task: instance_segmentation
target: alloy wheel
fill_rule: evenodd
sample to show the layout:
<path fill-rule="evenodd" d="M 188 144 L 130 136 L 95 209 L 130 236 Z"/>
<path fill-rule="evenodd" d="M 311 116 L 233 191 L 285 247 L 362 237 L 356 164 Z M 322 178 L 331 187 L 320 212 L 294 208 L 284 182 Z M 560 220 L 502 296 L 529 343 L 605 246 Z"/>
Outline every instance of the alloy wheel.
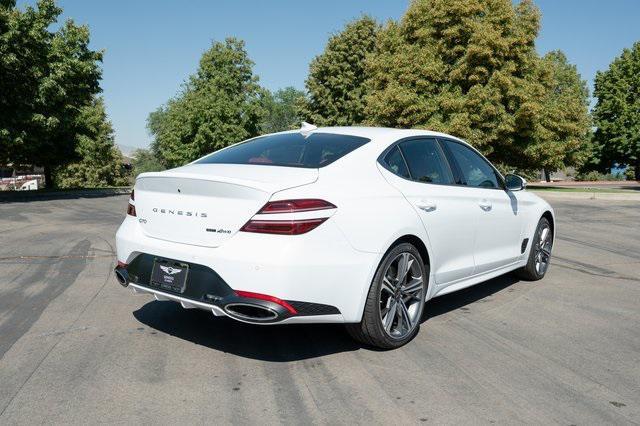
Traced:
<path fill-rule="evenodd" d="M 383 280 L 380 290 L 379 300 L 380 304 L 380 320 L 385 331 L 391 338 L 402 339 L 411 333 L 419 323 L 425 298 L 422 271 L 418 261 L 414 255 L 408 252 L 402 252 L 389 265 L 383 276 Z"/>
<path fill-rule="evenodd" d="M 548 267 L 550 259 L 552 245 L 551 230 L 548 224 L 544 224 L 540 230 L 539 234 L 539 238 L 534 248 L 535 250 L 535 270 L 538 275 L 544 275 Z"/>

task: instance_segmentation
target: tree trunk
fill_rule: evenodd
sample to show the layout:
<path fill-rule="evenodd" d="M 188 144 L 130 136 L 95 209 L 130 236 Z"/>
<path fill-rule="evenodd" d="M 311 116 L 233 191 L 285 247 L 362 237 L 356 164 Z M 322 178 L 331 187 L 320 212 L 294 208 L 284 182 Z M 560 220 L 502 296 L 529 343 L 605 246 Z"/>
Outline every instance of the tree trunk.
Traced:
<path fill-rule="evenodd" d="M 547 182 L 551 182 L 550 174 L 548 169 L 544 168 L 546 169 L 543 169 L 545 181 Z"/>
<path fill-rule="evenodd" d="M 44 167 L 45 185 L 46 189 L 50 189 L 54 187 L 53 179 L 52 175 L 52 171 L 51 167 L 46 166 Z"/>

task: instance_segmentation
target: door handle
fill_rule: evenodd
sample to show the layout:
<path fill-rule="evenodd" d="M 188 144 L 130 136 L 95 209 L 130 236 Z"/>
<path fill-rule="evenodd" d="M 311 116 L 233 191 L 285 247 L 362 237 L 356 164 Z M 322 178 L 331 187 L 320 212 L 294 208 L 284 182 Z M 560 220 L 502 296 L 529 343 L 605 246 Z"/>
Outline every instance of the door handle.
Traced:
<path fill-rule="evenodd" d="M 426 212 L 430 212 L 434 211 L 438 208 L 437 207 L 436 203 L 424 200 L 421 200 L 417 205 L 418 208 Z"/>
<path fill-rule="evenodd" d="M 482 199 L 478 204 L 483 211 L 490 211 L 492 208 L 492 203 L 489 201 L 485 199 Z"/>

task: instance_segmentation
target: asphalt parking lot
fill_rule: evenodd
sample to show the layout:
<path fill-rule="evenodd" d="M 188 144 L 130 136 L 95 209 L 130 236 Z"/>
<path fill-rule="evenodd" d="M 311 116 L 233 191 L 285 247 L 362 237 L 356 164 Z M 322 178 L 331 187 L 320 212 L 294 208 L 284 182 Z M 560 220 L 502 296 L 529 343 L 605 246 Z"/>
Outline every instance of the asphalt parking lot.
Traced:
<path fill-rule="evenodd" d="M 159 302 L 119 286 L 114 279 L 114 232 L 125 214 L 127 196 L 0 203 L 0 424 L 67 423 L 270 423 L 499 424 L 640 424 L 640 201 L 553 199 L 560 227 L 551 268 L 545 280 L 533 284 L 507 276 L 429 302 L 420 334 L 403 349 L 384 352 L 358 347 L 338 325 L 261 327 L 244 325 L 200 311 L 182 309 L 174 302 Z"/>

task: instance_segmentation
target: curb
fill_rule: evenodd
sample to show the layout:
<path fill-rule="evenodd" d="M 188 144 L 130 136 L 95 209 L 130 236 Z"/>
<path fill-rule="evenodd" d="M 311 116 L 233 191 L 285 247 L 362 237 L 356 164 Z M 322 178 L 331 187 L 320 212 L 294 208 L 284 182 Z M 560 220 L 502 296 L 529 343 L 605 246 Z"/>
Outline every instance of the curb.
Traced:
<path fill-rule="evenodd" d="M 0 203 L 9 202 L 40 200 L 70 199 L 77 198 L 94 198 L 130 194 L 132 187 L 120 187 L 118 188 L 107 188 L 85 189 L 64 190 L 54 191 L 43 190 L 29 191 L 12 191 L 0 192 Z"/>
<path fill-rule="evenodd" d="M 533 189 L 529 189 L 529 191 L 544 199 L 564 199 L 599 200 L 622 201 L 640 201 L 640 193 L 614 193 L 592 192 L 575 192 L 551 191 L 547 190 L 543 191 L 536 191 Z"/>

